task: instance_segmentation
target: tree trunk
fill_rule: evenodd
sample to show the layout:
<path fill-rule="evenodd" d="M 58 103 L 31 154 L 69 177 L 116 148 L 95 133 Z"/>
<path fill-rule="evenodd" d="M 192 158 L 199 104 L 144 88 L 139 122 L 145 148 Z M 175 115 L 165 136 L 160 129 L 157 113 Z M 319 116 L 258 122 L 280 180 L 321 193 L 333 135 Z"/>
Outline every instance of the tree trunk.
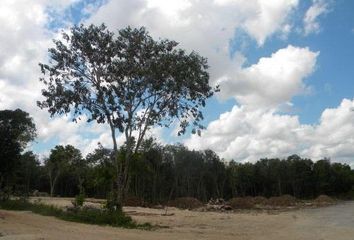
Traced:
<path fill-rule="evenodd" d="M 58 172 L 54 178 L 53 180 L 52 175 L 50 172 L 49 176 L 50 180 L 50 195 L 52 198 L 54 194 L 55 186 L 56 182 L 59 176 L 59 174 Z"/>
<path fill-rule="evenodd" d="M 79 184 L 78 182 L 79 193 L 81 194 L 85 193 L 84 192 L 83 186 L 84 180 L 80 175 L 78 178 Z"/>
<path fill-rule="evenodd" d="M 280 197 L 282 194 L 281 181 L 279 177 L 278 180 L 278 191 Z"/>

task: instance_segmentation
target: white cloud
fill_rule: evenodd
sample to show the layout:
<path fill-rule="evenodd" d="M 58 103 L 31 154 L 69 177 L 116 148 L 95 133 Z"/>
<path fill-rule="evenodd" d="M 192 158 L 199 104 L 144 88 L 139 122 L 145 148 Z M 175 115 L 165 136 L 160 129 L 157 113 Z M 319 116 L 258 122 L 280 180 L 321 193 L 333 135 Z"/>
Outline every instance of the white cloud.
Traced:
<path fill-rule="evenodd" d="M 99 24 L 104 22 L 113 30 L 125 27 L 129 25 L 136 27 L 146 26 L 150 33 L 156 38 L 167 38 L 175 40 L 180 43 L 182 48 L 189 50 L 195 50 L 209 59 L 211 78 L 212 84 L 225 73 L 235 68 L 235 63 L 230 58 L 230 50 L 229 41 L 238 36 L 237 28 L 243 30 L 260 45 L 263 45 L 266 40 L 272 36 L 278 33 L 282 35 L 291 29 L 291 19 L 289 17 L 298 4 L 298 0 L 276 0 L 269 4 L 269 1 L 251 0 L 246 1 L 236 0 L 221 1 L 207 0 L 200 1 L 190 0 L 177 1 L 169 0 L 160 1 L 154 0 L 138 0 L 134 1 L 122 0 L 110 1 L 105 5 L 101 6 L 99 10 L 86 22 Z"/>
<path fill-rule="evenodd" d="M 284 39 L 293 29 L 292 14 L 298 6 L 298 0 L 275 0 L 271 1 L 257 0 L 183 0 L 179 1 L 163 0 L 112 0 L 100 7 L 96 4 L 86 4 L 82 11 L 84 15 L 93 15 L 86 22 L 105 23 L 113 30 L 128 26 L 145 26 L 155 38 L 168 38 L 181 42 L 181 47 L 190 50 L 195 50 L 209 59 L 212 84 L 222 80 L 222 97 L 234 97 L 241 105 L 221 115 L 219 119 L 210 123 L 202 138 L 194 136 L 186 141 L 187 145 L 197 148 L 212 148 L 224 157 L 231 158 L 242 161 L 248 160 L 253 161 L 261 157 L 286 156 L 291 153 L 297 153 L 316 158 L 327 156 L 337 160 L 350 161 L 350 156 L 354 155 L 352 148 L 354 141 L 353 112 L 347 109 L 353 107 L 354 100 L 344 100 L 338 108 L 324 110 L 318 125 L 303 125 L 296 116 L 278 114 L 276 110 L 285 105 L 290 106 L 292 97 L 305 92 L 310 88 L 303 81 L 315 70 L 318 53 L 306 48 L 289 46 L 261 59 L 255 64 L 244 68 L 246 58 L 240 52 L 231 60 L 229 43 L 238 33 L 237 29 L 246 32 L 259 46 L 263 46 L 273 35 Z M 106 147 L 111 147 L 111 138 L 109 129 L 102 125 L 85 124 L 84 120 L 75 125 L 66 115 L 50 120 L 48 113 L 39 109 L 34 102 L 40 98 L 41 85 L 38 80 L 39 74 L 38 62 L 46 61 L 47 50 L 56 34 L 47 29 L 47 23 L 63 16 L 68 8 L 81 0 L 34 0 L 30 1 L 16 0 L 3 0 L 0 4 L 0 19 L 2 30 L 0 34 L 0 109 L 11 108 L 22 108 L 33 116 L 37 125 L 39 137 L 38 141 L 47 142 L 55 138 L 59 144 L 72 144 L 80 149 L 86 154 L 96 148 L 99 141 Z M 328 5 L 322 0 L 314 0 L 304 19 L 304 34 L 320 31 L 318 17 L 328 11 Z M 162 128 L 153 128 L 150 133 L 162 140 Z M 121 144 L 125 141 L 121 135 L 117 140 Z"/>
<path fill-rule="evenodd" d="M 181 43 L 181 47 L 191 50 L 195 50 L 208 59 L 210 67 L 211 83 L 215 84 L 222 79 L 223 83 L 221 91 L 223 97 L 234 97 L 243 103 L 252 102 L 256 103 L 261 102 L 265 104 L 277 104 L 285 100 L 289 101 L 291 97 L 303 91 L 306 87 L 303 82 L 304 78 L 311 73 L 315 64 L 317 55 L 306 48 L 298 48 L 290 46 L 286 49 L 280 50 L 270 58 L 262 58 L 259 63 L 243 70 L 242 65 L 245 58 L 240 52 L 232 60 L 230 56 L 229 41 L 234 38 L 237 29 L 242 29 L 261 46 L 268 38 L 277 33 L 283 37 L 291 31 L 291 14 L 297 8 L 298 0 L 276 0 L 271 2 L 256 0 L 249 1 L 233 0 L 216 0 L 194 1 L 190 0 L 178 1 L 144 0 L 134 1 L 118 0 L 120 1 L 111 1 L 101 7 L 87 22 L 98 24 L 104 22 L 112 29 L 122 28 L 128 25 L 137 26 L 146 26 L 153 36 L 173 39 Z M 284 77 L 267 75 L 269 71 L 274 71 L 278 60 L 281 65 L 277 70 L 276 74 L 289 74 Z M 278 88 L 278 82 L 285 91 L 281 92 L 271 89 Z M 270 70 L 263 69 L 263 65 L 272 65 Z M 263 75 L 255 79 L 256 72 Z M 267 92 L 263 91 L 266 86 Z"/>
<path fill-rule="evenodd" d="M 298 138 L 298 133 L 291 130 L 300 128 L 300 125 L 297 116 L 279 115 L 270 110 L 265 111 L 259 110 L 249 110 L 244 107 L 234 106 L 232 110 L 221 115 L 219 119 L 210 123 L 206 130 L 202 133 L 202 137 L 193 136 L 186 141 L 186 145 L 198 149 L 209 148 L 214 150 L 226 159 L 234 159 L 238 161 L 255 161 L 262 157 L 285 156 L 296 150 L 295 144 Z"/>
<path fill-rule="evenodd" d="M 219 119 L 214 121 L 209 124 L 206 130 L 202 133 L 202 137 L 194 136 L 185 141 L 187 146 L 196 149 L 202 149 L 209 148 L 217 152 L 223 157 L 227 159 L 234 159 L 238 161 L 255 161 L 261 158 L 268 157 L 285 157 L 294 153 L 317 160 L 325 157 L 329 157 L 336 161 L 340 161 L 350 163 L 354 166 L 352 158 L 354 154 L 353 144 L 354 138 L 354 100 L 344 99 L 337 108 L 325 109 L 321 115 L 319 123 L 314 125 L 300 124 L 298 116 L 286 115 L 282 115 L 270 110 L 265 111 L 257 110 L 249 110 L 244 107 L 234 106 L 232 110 L 221 115 Z"/>
<path fill-rule="evenodd" d="M 291 26 L 287 22 L 289 16 L 292 12 L 298 5 L 298 0 L 286 0 L 264 1 L 260 0 L 257 1 L 258 9 L 256 14 L 249 18 L 244 22 L 243 26 L 247 33 L 248 33 L 256 39 L 259 45 L 263 45 L 266 39 L 269 35 L 269 33 L 281 32 L 284 34 L 289 34 Z"/>
<path fill-rule="evenodd" d="M 234 97 L 240 104 L 253 108 L 262 108 L 260 107 L 272 108 L 277 107 L 282 104 L 287 103 L 296 95 L 306 92 L 309 89 L 304 82 L 304 79 L 310 75 L 314 70 L 319 52 L 313 52 L 307 48 L 300 48 L 289 45 L 289 46 L 274 53 L 269 57 L 263 57 L 255 64 L 245 68 L 239 67 L 227 73 L 218 80 L 222 90 L 220 94 L 222 98 Z"/>
<path fill-rule="evenodd" d="M 351 159 L 354 155 L 353 142 L 354 144 L 354 100 L 344 99 L 341 103 L 337 108 L 329 108 L 324 110 L 320 118 L 320 122 L 315 128 L 315 134 L 312 139 L 312 146 L 303 152 L 307 154 L 316 157 L 322 157 L 326 155 L 332 157 L 342 159 L 347 159 L 353 161 Z"/>
<path fill-rule="evenodd" d="M 0 109 L 13 109 L 20 108 L 28 112 L 34 119 L 38 132 L 38 142 L 46 142 L 53 138 L 59 141 L 75 141 L 85 126 L 84 124 L 73 124 L 68 117 L 64 116 L 50 119 L 49 114 L 44 110 L 40 110 L 37 106 L 35 102 L 41 98 L 41 88 L 43 87 L 39 80 L 40 74 L 38 63 L 46 61 L 47 55 L 47 50 L 51 44 L 51 40 L 57 33 L 51 32 L 47 29 L 47 25 L 52 19 L 47 10 L 50 9 L 58 14 L 63 13 L 68 6 L 77 2 L 77 0 L 56 1 L 50 0 L 34 0 L 30 1 L 16 0 L 3 0 L 0 4 L 0 20 L 1 24 L 0 39 Z"/>
<path fill-rule="evenodd" d="M 312 5 L 306 12 L 303 20 L 304 28 L 304 34 L 307 35 L 313 33 L 318 33 L 320 30 L 320 24 L 318 21 L 319 16 L 326 14 L 329 10 L 329 6 L 327 2 L 327 0 L 314 0 L 312 1 Z"/>

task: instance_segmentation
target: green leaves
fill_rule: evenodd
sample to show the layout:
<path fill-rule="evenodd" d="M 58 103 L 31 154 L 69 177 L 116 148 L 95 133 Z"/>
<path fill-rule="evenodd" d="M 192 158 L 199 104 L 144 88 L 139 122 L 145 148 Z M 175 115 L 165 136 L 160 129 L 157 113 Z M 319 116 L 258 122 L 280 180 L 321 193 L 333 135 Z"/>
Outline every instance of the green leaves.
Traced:
<path fill-rule="evenodd" d="M 18 109 L 14 110 L 4 110 L 0 111 L 0 189 L 3 179 L 12 175 L 20 163 L 21 152 L 24 150 L 28 143 L 33 140 L 36 136 L 36 128 L 32 118 L 30 117 L 28 113 Z"/>
<path fill-rule="evenodd" d="M 122 132 L 140 131 L 142 138 L 146 130 L 153 125 L 162 125 L 169 126 L 176 118 L 180 120 L 182 133 L 191 123 L 197 131 L 202 126 L 197 123 L 203 119 L 201 108 L 205 106 L 205 100 L 213 95 L 214 91 L 209 85 L 209 75 L 207 71 L 207 60 L 195 52 L 188 53 L 181 49 L 177 49 L 178 42 L 165 39 L 157 41 L 153 39 L 143 27 L 138 29 L 129 27 L 120 30 L 117 35 L 109 31 L 104 24 L 97 26 L 93 25 L 87 26 L 82 25 L 73 27 L 70 33 L 63 33 L 63 40 L 54 40 L 55 46 L 49 50 L 51 60 L 49 64 L 39 64 L 44 77 L 40 79 L 46 86 L 42 91 L 45 101 L 38 102 L 38 106 L 49 111 L 52 115 L 70 113 L 75 120 L 81 114 L 88 115 L 88 121 L 95 121 L 99 123 L 109 122 L 115 128 Z"/>

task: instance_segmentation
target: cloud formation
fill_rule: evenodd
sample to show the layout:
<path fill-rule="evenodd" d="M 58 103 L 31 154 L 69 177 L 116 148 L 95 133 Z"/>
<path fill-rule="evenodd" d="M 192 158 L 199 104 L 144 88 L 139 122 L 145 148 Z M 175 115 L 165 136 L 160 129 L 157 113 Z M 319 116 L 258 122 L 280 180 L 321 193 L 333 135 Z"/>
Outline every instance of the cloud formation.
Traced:
<path fill-rule="evenodd" d="M 259 59 L 258 63 L 245 68 L 239 67 L 227 73 L 218 80 L 222 90 L 220 94 L 222 98 L 226 98 L 233 97 L 242 105 L 246 106 L 253 109 L 258 108 L 275 108 L 282 104 L 290 102 L 293 97 L 309 90 L 304 81 L 315 69 L 317 58 L 320 52 L 314 52 L 307 48 L 294 47 L 290 45 L 285 48 L 280 49 L 269 57 L 264 57 Z"/>
<path fill-rule="evenodd" d="M 203 149 L 208 148 L 212 149 L 227 159 L 233 159 L 237 161 L 255 161 L 261 158 L 268 157 L 285 157 L 291 154 L 300 154 L 301 156 L 319 159 L 326 157 L 332 158 L 336 160 L 351 163 L 354 167 L 352 160 L 354 153 L 353 145 L 354 141 L 354 100 L 344 99 L 337 108 L 325 109 L 321 115 L 319 123 L 314 125 L 300 124 L 298 116 L 279 114 L 271 110 L 264 111 L 258 110 L 251 111 L 242 106 L 234 106 L 232 110 L 220 115 L 219 119 L 214 121 L 209 124 L 206 130 L 202 133 L 202 137 L 193 136 L 185 141 L 186 145 L 196 149 Z"/>
<path fill-rule="evenodd" d="M 271 38 L 284 38 L 296 28 L 293 16 L 298 9 L 299 0 L 276 0 L 272 1 L 254 0 L 178 0 L 112 0 L 103 5 L 97 4 L 85 4 L 81 14 L 89 17 L 84 23 L 106 23 L 113 31 L 130 25 L 136 27 L 144 25 L 155 38 L 169 38 L 180 42 L 180 46 L 190 51 L 195 50 L 209 59 L 211 83 L 221 85 L 220 99 L 234 98 L 238 103 L 231 110 L 220 115 L 219 119 L 209 123 L 201 138 L 193 136 L 185 141 L 188 146 L 198 149 L 211 148 L 226 158 L 241 161 L 254 161 L 261 157 L 279 157 L 297 153 L 317 159 L 325 156 L 349 162 L 354 153 L 352 149 L 354 139 L 353 112 L 354 100 L 344 99 L 338 107 L 324 110 L 318 124 L 312 125 L 301 124 L 298 116 L 285 114 L 278 112 L 284 105 L 291 106 L 292 97 L 309 92 L 310 87 L 306 80 L 316 69 L 320 53 L 307 48 L 290 45 L 281 49 L 275 50 L 273 54 L 260 58 L 254 65 L 246 66 L 247 57 L 238 52 L 234 57 L 229 57 L 234 49 L 230 49 L 230 42 L 246 34 L 256 47 L 265 47 Z M 58 144 L 72 144 L 81 149 L 85 154 L 93 150 L 99 141 L 106 147 L 111 146 L 109 129 L 102 125 L 86 124 L 84 119 L 77 124 L 71 122 L 67 115 L 51 119 L 47 113 L 38 109 L 35 102 L 41 98 L 40 90 L 42 86 L 38 80 L 39 74 L 38 62 L 47 61 L 47 50 L 56 34 L 49 26 L 51 22 L 58 20 L 65 22 L 65 11 L 82 0 L 35 0 L 29 1 L 1 0 L 0 17 L 2 28 L 0 35 L 0 109 L 22 108 L 33 116 L 39 130 L 38 142 L 48 142 L 54 139 Z M 302 24 L 304 36 L 321 30 L 318 18 L 329 11 L 328 3 L 323 0 L 313 0 L 311 7 L 306 11 Z M 151 132 L 163 141 L 161 129 L 155 128 Z M 118 142 L 123 143 L 125 138 L 119 137 Z"/>
<path fill-rule="evenodd" d="M 239 64 L 230 58 L 230 40 L 237 38 L 244 32 L 260 46 L 264 44 L 266 40 L 278 34 L 282 35 L 286 32 L 290 31 L 292 23 L 290 17 L 293 11 L 297 8 L 298 0 L 273 0 L 271 4 L 267 1 L 251 0 L 246 1 L 240 0 L 205 0 L 201 1 L 189 0 L 177 1 L 167 0 L 138 0 L 134 1 L 120 0 L 115 1 L 110 1 L 99 9 L 85 22 L 100 24 L 104 22 L 112 29 L 124 28 L 128 25 L 136 27 L 145 26 L 152 35 L 156 38 L 167 38 L 175 40 L 180 43 L 180 46 L 190 51 L 194 50 L 208 58 L 210 67 L 211 78 L 212 84 L 226 73 L 232 71 Z"/>
<path fill-rule="evenodd" d="M 312 0 L 312 4 L 308 10 L 307 10 L 303 19 L 304 29 L 304 35 L 308 35 L 312 33 L 318 33 L 320 30 L 320 24 L 318 20 L 319 17 L 329 12 L 329 4 L 325 1 L 327 0 Z"/>

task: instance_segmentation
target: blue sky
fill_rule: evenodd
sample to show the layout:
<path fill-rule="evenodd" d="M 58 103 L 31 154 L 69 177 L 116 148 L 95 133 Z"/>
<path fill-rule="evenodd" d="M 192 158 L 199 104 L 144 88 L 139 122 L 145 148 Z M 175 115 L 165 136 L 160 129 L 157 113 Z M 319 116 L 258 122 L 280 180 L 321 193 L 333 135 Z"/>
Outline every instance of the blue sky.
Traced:
<path fill-rule="evenodd" d="M 87 124 L 83 121 L 77 124 L 72 123 L 66 115 L 51 119 L 46 112 L 36 108 L 35 101 L 41 99 L 40 92 L 42 86 L 38 80 L 39 75 L 38 62 L 47 62 L 47 48 L 51 46 L 51 39 L 59 37 L 58 32 L 78 23 L 95 24 L 105 23 L 112 31 L 130 25 L 134 27 L 146 26 L 153 37 L 176 39 L 182 48 L 197 51 L 209 60 L 211 85 L 220 84 L 221 92 L 209 100 L 204 111 L 206 128 L 201 137 L 186 135 L 182 137 L 175 137 L 175 125 L 168 129 L 153 128 L 150 133 L 164 143 L 181 142 L 194 149 L 212 149 L 227 160 L 254 161 L 262 157 L 284 157 L 294 153 L 317 160 L 324 157 L 354 165 L 354 115 L 351 110 L 354 106 L 353 62 L 354 52 L 354 2 L 342 0 L 274 0 L 270 1 L 212 0 L 199 1 L 191 0 L 101 0 L 97 1 L 91 0 L 32 0 L 25 6 L 19 1 L 4 0 L 0 4 L 0 20 L 4 26 L 0 36 L 0 109 L 22 108 L 32 115 L 39 131 L 37 141 L 30 148 L 44 157 L 55 144 L 72 144 L 82 150 L 85 154 L 93 150 L 100 141 L 104 146 L 111 147 L 111 141 L 107 127 Z M 120 136 L 118 140 L 121 144 L 125 140 Z"/>

